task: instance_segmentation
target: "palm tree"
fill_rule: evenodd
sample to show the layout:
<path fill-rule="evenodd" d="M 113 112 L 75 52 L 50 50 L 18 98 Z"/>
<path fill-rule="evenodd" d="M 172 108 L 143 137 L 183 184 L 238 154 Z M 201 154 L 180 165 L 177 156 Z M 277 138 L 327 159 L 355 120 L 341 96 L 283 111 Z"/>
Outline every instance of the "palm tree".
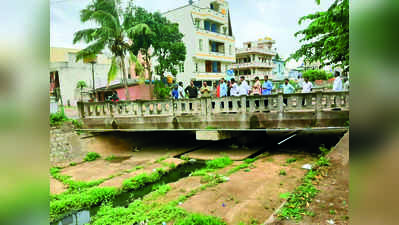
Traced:
<path fill-rule="evenodd" d="M 110 69 L 108 73 L 108 84 L 116 78 L 119 69 L 122 69 L 125 89 L 125 95 L 127 100 L 130 99 L 128 90 L 127 77 L 125 62 L 125 58 L 129 52 L 129 45 L 126 31 L 123 27 L 127 27 L 124 20 L 125 16 L 124 12 L 121 8 L 121 4 L 120 0 L 93 0 L 85 9 L 81 10 L 80 18 L 83 23 L 91 21 L 98 25 L 98 27 L 81 30 L 75 33 L 73 42 L 74 44 L 79 41 L 83 41 L 89 44 L 87 47 L 77 53 L 76 62 L 87 57 L 100 54 L 103 50 L 108 49 L 113 55 Z"/>

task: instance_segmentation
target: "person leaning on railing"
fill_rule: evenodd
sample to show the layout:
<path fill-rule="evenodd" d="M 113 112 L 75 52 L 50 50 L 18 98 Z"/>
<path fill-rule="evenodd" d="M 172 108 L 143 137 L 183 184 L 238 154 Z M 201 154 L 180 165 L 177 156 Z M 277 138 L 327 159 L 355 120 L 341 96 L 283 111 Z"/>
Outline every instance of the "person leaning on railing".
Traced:
<path fill-rule="evenodd" d="M 283 85 L 283 94 L 291 94 L 295 92 L 295 90 L 293 86 L 289 83 L 289 78 L 288 80 L 286 77 L 285 82 Z M 287 98 L 283 98 L 283 101 L 285 105 L 288 105 L 288 100 Z"/>

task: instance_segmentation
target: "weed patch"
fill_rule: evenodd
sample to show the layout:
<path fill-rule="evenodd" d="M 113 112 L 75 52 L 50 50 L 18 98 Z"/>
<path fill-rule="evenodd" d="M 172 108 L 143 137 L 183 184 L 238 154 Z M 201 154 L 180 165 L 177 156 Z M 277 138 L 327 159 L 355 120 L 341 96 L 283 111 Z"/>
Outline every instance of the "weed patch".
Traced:
<path fill-rule="evenodd" d="M 302 219 L 303 215 L 314 216 L 313 212 L 307 210 L 308 205 L 312 202 L 312 199 L 316 196 L 319 191 L 314 185 L 313 182 L 322 174 L 321 171 L 330 164 L 328 160 L 322 155 L 316 163 L 317 166 L 308 172 L 302 180 L 302 184 L 298 187 L 296 189 L 293 193 L 289 194 L 287 201 L 283 207 L 281 208 L 277 214 L 279 219 L 286 219 L 298 221 Z"/>
<path fill-rule="evenodd" d="M 93 161 L 99 158 L 101 158 L 101 157 L 98 153 L 94 152 L 89 152 L 84 159 L 84 161 L 88 162 Z"/>

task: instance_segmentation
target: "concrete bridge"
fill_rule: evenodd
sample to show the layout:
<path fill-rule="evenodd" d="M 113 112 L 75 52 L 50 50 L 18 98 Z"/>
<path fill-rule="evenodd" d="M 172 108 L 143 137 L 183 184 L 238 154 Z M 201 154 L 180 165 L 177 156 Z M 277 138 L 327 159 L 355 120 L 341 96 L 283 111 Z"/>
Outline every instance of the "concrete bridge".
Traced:
<path fill-rule="evenodd" d="M 278 94 L 263 96 L 250 96 L 215 98 L 205 98 L 176 100 L 122 101 L 116 103 L 110 102 L 78 102 L 79 113 L 84 123 L 83 130 L 92 131 L 140 131 L 163 130 L 235 130 L 258 129 L 299 129 L 308 128 L 341 127 L 349 120 L 349 92 L 312 92 L 314 93 Z"/>

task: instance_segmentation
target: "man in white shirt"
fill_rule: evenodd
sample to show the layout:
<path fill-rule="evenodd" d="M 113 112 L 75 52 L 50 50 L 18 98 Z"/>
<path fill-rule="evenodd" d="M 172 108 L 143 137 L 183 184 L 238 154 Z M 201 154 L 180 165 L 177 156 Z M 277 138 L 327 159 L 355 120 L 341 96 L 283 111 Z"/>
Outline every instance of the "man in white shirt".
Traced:
<path fill-rule="evenodd" d="M 302 93 L 310 93 L 312 90 L 313 86 L 311 82 L 309 82 L 309 78 L 307 77 L 306 76 L 305 80 L 302 85 Z M 307 102 L 305 99 L 305 98 L 303 95 L 302 104 L 304 107 L 306 101 L 306 104 Z"/>
<path fill-rule="evenodd" d="M 340 74 L 337 70 L 335 73 L 335 79 L 333 85 L 333 91 L 342 91 L 343 89 L 342 78 L 341 80 Z"/>
<path fill-rule="evenodd" d="M 184 99 L 185 97 L 185 92 L 183 86 L 183 82 L 179 82 L 178 91 L 179 95 L 178 99 Z"/>
<path fill-rule="evenodd" d="M 239 96 L 239 88 L 237 84 L 238 83 L 236 83 L 234 78 L 232 78 L 231 81 L 231 86 L 230 95 L 233 96 Z"/>
<path fill-rule="evenodd" d="M 250 87 L 246 81 L 245 82 L 245 78 L 246 77 L 242 76 L 240 78 L 241 83 L 239 87 L 239 94 L 240 96 L 247 95 L 248 95 L 250 88 Z"/>
<path fill-rule="evenodd" d="M 302 93 L 310 93 L 312 90 L 313 86 L 311 82 L 309 82 L 309 78 L 307 77 L 306 76 L 304 83 L 302 85 Z"/>

